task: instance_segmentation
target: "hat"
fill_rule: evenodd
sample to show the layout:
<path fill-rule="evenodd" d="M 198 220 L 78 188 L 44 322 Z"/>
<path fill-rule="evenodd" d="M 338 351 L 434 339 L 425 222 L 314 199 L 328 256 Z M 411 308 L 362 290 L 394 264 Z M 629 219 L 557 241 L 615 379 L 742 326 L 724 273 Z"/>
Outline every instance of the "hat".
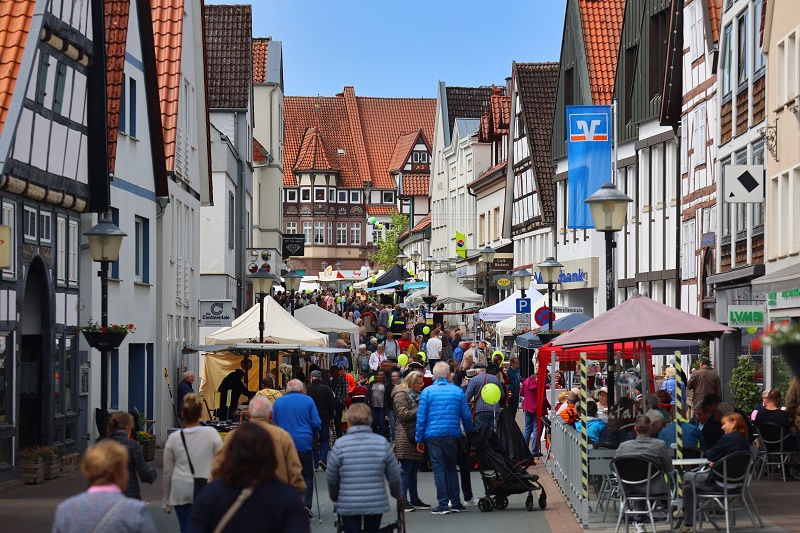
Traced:
<path fill-rule="evenodd" d="M 474 377 L 476 374 L 477 373 L 475 369 L 473 368 L 471 368 L 466 370 L 466 377 Z"/>
<path fill-rule="evenodd" d="M 487 368 L 487 365 L 485 363 L 479 362 L 475 364 L 474 364 L 472 368 L 477 369 L 483 369 Z"/>
<path fill-rule="evenodd" d="M 310 374 L 310 376 L 311 378 L 322 379 L 323 376 L 322 375 L 321 371 L 317 370 L 313 370 Z"/>
<path fill-rule="evenodd" d="M 412 362 L 408 364 L 408 369 L 415 368 L 421 369 L 425 367 L 422 364 L 422 363 L 415 361 Z"/>
<path fill-rule="evenodd" d="M 599 395 L 600 393 L 604 393 L 608 394 L 608 391 L 607 387 L 601 387 L 595 392 Z"/>

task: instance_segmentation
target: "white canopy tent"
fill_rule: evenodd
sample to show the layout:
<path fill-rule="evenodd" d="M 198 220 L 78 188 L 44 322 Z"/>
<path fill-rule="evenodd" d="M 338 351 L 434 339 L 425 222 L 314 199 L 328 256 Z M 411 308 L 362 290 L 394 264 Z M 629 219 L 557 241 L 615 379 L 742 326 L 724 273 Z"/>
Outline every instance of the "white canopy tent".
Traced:
<path fill-rule="evenodd" d="M 496 335 L 501 338 L 512 335 L 512 331 L 516 328 L 516 313 L 511 316 L 497 323 L 495 330 Z M 537 301 L 532 299 L 532 313 L 542 306 L 547 306 L 548 302 L 547 296 L 543 296 Z M 562 318 L 573 313 L 557 313 L 556 318 Z M 553 307 L 560 306 L 560 304 L 554 296 L 553 301 Z M 538 327 L 532 317 L 531 324 L 532 329 L 537 329 Z M 548 326 L 544 326 L 545 330 Z"/>
<path fill-rule="evenodd" d="M 521 291 L 517 290 L 501 302 L 487 308 L 483 309 L 478 312 L 478 318 L 486 322 L 499 322 L 508 318 L 516 314 L 516 300 L 522 297 Z M 532 303 L 540 301 L 543 295 L 534 289 L 528 289 L 526 292 L 526 298 L 530 298 Z M 534 308 L 534 304 L 530 307 Z"/>
<path fill-rule="evenodd" d="M 327 336 L 311 329 L 296 319 L 271 297 L 265 297 L 264 302 L 264 319 L 265 325 L 264 340 L 285 344 L 299 344 L 323 347 L 327 345 Z M 253 339 L 259 339 L 259 321 L 260 317 L 259 308 L 260 304 L 256 304 L 235 320 L 231 326 L 216 331 L 206 338 L 205 344 L 209 345 L 246 343 Z"/>
<path fill-rule="evenodd" d="M 335 314 L 325 310 L 317 305 L 308 305 L 295 311 L 294 317 L 304 325 L 313 330 L 321 332 L 335 332 L 358 333 L 360 328 L 353 323 Z"/>
<path fill-rule="evenodd" d="M 468 289 L 447 274 L 440 274 L 432 280 L 431 292 L 438 295 L 436 302 L 438 304 L 463 303 L 473 303 L 480 304 L 483 300 L 483 296 Z"/>

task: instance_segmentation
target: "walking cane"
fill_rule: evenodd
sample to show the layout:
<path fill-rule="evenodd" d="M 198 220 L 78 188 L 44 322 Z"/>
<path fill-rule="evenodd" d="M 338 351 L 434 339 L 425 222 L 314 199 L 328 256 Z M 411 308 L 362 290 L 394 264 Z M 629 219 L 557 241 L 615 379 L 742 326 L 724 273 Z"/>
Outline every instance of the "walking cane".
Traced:
<path fill-rule="evenodd" d="M 319 524 L 322 524 L 322 520 L 320 508 L 320 504 L 317 485 L 316 475 L 314 473 L 313 477 L 313 481 L 315 493 L 315 498 L 317 503 L 318 513 L 318 518 Z"/>
<path fill-rule="evenodd" d="M 175 404 L 171 389 L 167 368 L 165 366 L 164 370 L 164 374 L 171 401 L 173 408 L 173 412 L 175 416 L 176 426 L 180 426 L 179 416 Z"/>

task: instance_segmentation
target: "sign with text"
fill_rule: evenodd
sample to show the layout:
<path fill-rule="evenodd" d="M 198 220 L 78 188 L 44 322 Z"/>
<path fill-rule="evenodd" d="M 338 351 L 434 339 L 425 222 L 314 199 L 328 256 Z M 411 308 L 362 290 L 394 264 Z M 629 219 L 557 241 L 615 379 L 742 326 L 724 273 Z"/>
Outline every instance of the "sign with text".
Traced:
<path fill-rule="evenodd" d="M 304 235 L 300 234 L 284 234 L 282 241 L 282 255 L 284 259 L 291 256 L 295 256 L 300 257 L 304 256 L 304 246 L 305 244 Z"/>
<path fill-rule="evenodd" d="M 764 327 L 766 324 L 766 316 L 765 307 L 760 305 L 728 305 L 728 325 L 731 327 L 745 328 L 752 327 Z"/>
<path fill-rule="evenodd" d="M 553 306 L 551 310 L 555 313 L 584 313 L 584 307 L 567 307 Z"/>
<path fill-rule="evenodd" d="M 519 330 L 525 329 L 530 330 L 531 328 L 531 313 L 522 313 L 516 315 L 516 328 Z"/>
<path fill-rule="evenodd" d="M 492 270 L 513 270 L 513 257 L 495 257 L 492 262 L 491 267 Z"/>
<path fill-rule="evenodd" d="M 531 298 L 516 298 L 516 314 L 531 313 Z"/>
<path fill-rule="evenodd" d="M 199 305 L 200 327 L 224 327 L 231 326 L 233 321 L 232 300 L 200 300 Z"/>

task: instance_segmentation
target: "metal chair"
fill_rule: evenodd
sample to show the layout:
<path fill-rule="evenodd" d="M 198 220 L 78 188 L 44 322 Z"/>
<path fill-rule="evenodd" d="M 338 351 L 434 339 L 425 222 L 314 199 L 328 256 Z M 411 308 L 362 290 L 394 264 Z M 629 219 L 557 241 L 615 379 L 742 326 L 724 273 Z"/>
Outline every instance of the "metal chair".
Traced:
<path fill-rule="evenodd" d="M 705 485 L 706 492 L 698 493 L 696 483 L 693 493 L 693 503 L 695 519 L 692 532 L 696 532 L 698 525 L 702 527 L 703 516 L 715 508 L 721 509 L 725 513 L 726 532 L 730 533 L 731 524 L 735 522 L 735 511 L 740 510 L 746 511 L 753 525 L 754 530 L 758 532 L 758 525 L 748 500 L 748 483 L 747 478 L 752 475 L 753 454 L 749 451 L 744 451 L 731 454 L 716 462 L 710 471 L 716 479 L 722 483 L 721 487 L 714 483 L 714 492 L 707 492 L 709 486 Z M 697 505 L 699 501 L 703 501 L 701 505 Z"/>
<path fill-rule="evenodd" d="M 758 438 L 763 455 L 758 475 L 758 479 L 762 478 L 765 468 L 770 481 L 772 478 L 772 466 L 780 467 L 783 482 L 786 482 L 786 471 L 788 461 L 793 457 L 797 456 L 797 450 L 794 445 L 794 437 L 785 427 L 773 422 L 763 422 L 757 425 Z"/>
<path fill-rule="evenodd" d="M 758 461 L 760 455 L 759 449 L 752 445 L 750 450 L 751 456 L 751 465 L 749 473 L 745 480 L 743 488 L 743 498 L 749 498 L 749 504 L 761 527 L 764 527 L 763 521 L 758 510 L 750 488 L 752 482 L 757 474 L 760 464 Z"/>
<path fill-rule="evenodd" d="M 654 487 L 656 481 L 664 478 L 664 473 L 654 461 L 643 457 L 618 457 L 611 461 L 611 468 L 618 481 L 621 500 L 619 514 L 616 526 L 615 533 L 618 533 L 623 517 L 625 517 L 626 533 L 628 533 L 629 527 L 628 516 L 647 514 L 654 533 L 656 530 L 654 512 L 658 504 L 670 501 L 670 491 L 668 486 L 662 489 L 658 489 Z M 666 513 L 670 532 L 673 528 L 673 519 L 671 511 Z M 637 502 L 643 503 L 647 509 L 643 510 L 634 508 Z"/>
<path fill-rule="evenodd" d="M 611 462 L 614 458 L 617 446 L 607 443 L 597 443 L 592 445 L 589 450 L 589 475 L 601 478 L 601 482 L 599 487 L 596 492 L 597 498 L 593 512 L 596 513 L 602 508 L 604 511 L 603 520 L 604 522 L 611 502 L 620 500 L 617 480 L 611 469 Z"/>

